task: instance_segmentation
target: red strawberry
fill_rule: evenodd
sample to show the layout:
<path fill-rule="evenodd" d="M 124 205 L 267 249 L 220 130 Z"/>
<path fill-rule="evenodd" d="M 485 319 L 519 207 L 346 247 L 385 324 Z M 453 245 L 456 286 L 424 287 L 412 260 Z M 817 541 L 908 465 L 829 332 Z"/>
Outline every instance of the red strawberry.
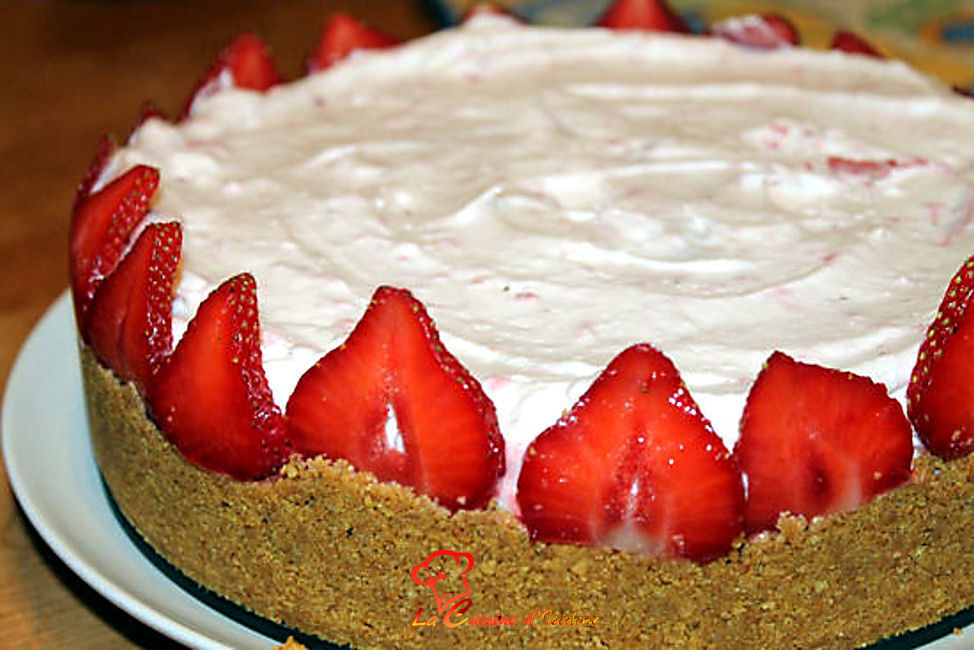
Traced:
<path fill-rule="evenodd" d="M 135 382 L 144 391 L 149 378 L 170 351 L 172 344 L 172 282 L 181 254 L 182 233 L 179 223 L 149 224 L 137 240 L 132 249 L 98 288 L 88 312 L 87 330 L 84 334 L 97 357 L 123 380 Z"/>
<path fill-rule="evenodd" d="M 478 2 L 465 11 L 460 20 L 461 24 L 467 22 L 476 16 L 484 14 L 491 15 L 506 16 L 521 21 L 520 17 L 511 11 L 507 9 L 498 6 L 490 2 Z"/>
<path fill-rule="evenodd" d="M 689 33 L 689 28 L 680 16 L 664 0 L 615 0 L 597 21 L 596 26 L 622 30 L 636 30 Z"/>
<path fill-rule="evenodd" d="M 72 216 L 78 211 L 81 205 L 89 196 L 93 187 L 104 170 L 106 165 L 116 149 L 115 143 L 111 136 L 104 135 L 99 142 L 95 155 L 78 186 L 72 210 Z"/>
<path fill-rule="evenodd" d="M 239 36 L 220 53 L 212 66 L 196 84 L 182 112 L 181 117 L 188 115 L 194 102 L 199 98 L 208 96 L 220 89 L 224 73 L 229 73 L 232 84 L 237 88 L 264 91 L 281 82 L 281 77 L 263 42 L 254 34 L 244 33 Z"/>
<path fill-rule="evenodd" d="M 974 305 L 974 255 L 966 260 L 950 282 L 936 317 L 929 327 L 921 347 L 908 390 L 908 412 L 920 438 L 931 452 L 946 459 L 958 458 L 974 451 Z"/>
<path fill-rule="evenodd" d="M 156 118 L 163 120 L 167 119 L 164 112 L 150 100 L 145 100 L 141 106 L 136 120 L 133 124 L 126 139 L 127 142 L 131 142 L 132 137 L 137 130 L 149 119 Z"/>
<path fill-rule="evenodd" d="M 85 331 L 85 314 L 99 284 L 114 268 L 122 254 L 132 231 L 142 220 L 148 211 L 150 200 L 158 185 L 159 171 L 143 164 L 133 168 L 84 200 L 73 215 L 70 231 L 70 272 L 77 323 L 81 332 Z"/>
<path fill-rule="evenodd" d="M 857 34 L 853 32 L 844 30 L 837 30 L 828 49 L 842 51 L 848 53 L 857 54 L 879 58 L 883 58 L 867 41 Z"/>
<path fill-rule="evenodd" d="M 497 425 L 494 408 L 479 384 L 441 344 L 436 328 L 421 303 L 405 290 L 382 286 L 374 293 L 369 307 L 344 344 L 328 353 L 301 377 L 287 405 L 287 422 L 295 450 L 305 455 L 346 459 L 359 469 L 371 472 L 381 481 L 394 481 L 429 496 L 450 509 L 483 507 L 494 494 L 496 480 L 504 472 L 504 442 Z"/>
<path fill-rule="evenodd" d="M 741 435 L 734 450 L 749 484 L 745 526 L 749 533 L 774 528 L 780 513 L 789 512 L 810 517 L 855 509 L 875 496 L 902 484 L 910 478 L 913 452 L 911 428 L 898 402 L 889 397 L 884 386 L 851 373 L 798 362 L 782 353 L 776 352 L 769 358 L 750 391 L 741 423 Z"/>
<path fill-rule="evenodd" d="M 685 557 L 703 563 L 725 554 L 742 530 L 744 495 L 741 475 L 735 461 L 697 407 L 671 361 L 648 344 L 630 347 L 615 358 L 567 414 L 536 438 L 527 449 L 518 483 L 518 500 L 522 520 L 535 540 L 602 545 L 663 557 Z"/>
<path fill-rule="evenodd" d="M 289 454 L 283 417 L 274 403 L 262 366 L 255 280 L 247 273 L 229 279 L 212 292 L 202 304 L 174 352 L 162 363 L 149 387 L 150 410 L 161 429 L 187 460 L 205 469 L 226 474 L 238 480 L 250 480 L 268 476 L 280 466 Z"/>
<path fill-rule="evenodd" d="M 772 49 L 787 46 L 793 46 L 799 43 L 798 32 L 788 19 L 778 14 L 769 13 L 761 15 L 750 15 L 728 19 L 714 24 L 711 29 L 712 33 L 727 40 L 747 46 L 762 49 Z"/>
<path fill-rule="evenodd" d="M 382 49 L 397 45 L 401 42 L 395 38 L 359 22 L 350 15 L 343 13 L 335 13 L 324 27 L 316 50 L 309 58 L 307 65 L 309 71 L 322 70 L 349 56 L 353 51 L 368 49 Z"/>

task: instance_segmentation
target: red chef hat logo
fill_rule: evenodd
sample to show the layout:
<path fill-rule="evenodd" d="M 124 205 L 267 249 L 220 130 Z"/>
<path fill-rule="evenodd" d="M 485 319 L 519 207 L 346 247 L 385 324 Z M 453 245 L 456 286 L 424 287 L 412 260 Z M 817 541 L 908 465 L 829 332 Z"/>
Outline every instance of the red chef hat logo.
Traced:
<path fill-rule="evenodd" d="M 472 554 L 443 549 L 433 552 L 422 562 L 413 567 L 411 574 L 413 579 L 418 585 L 431 587 L 440 616 L 449 611 L 465 612 L 471 604 L 469 587 L 465 575 L 473 568 L 474 560 Z"/>

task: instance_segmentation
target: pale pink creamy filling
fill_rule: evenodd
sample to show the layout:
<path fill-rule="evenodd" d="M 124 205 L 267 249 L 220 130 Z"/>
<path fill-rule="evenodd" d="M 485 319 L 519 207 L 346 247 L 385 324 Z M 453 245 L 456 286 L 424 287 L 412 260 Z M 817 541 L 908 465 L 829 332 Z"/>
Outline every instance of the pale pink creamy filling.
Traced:
<path fill-rule="evenodd" d="M 247 270 L 258 278 L 265 366 L 277 402 L 283 406 L 301 373 L 348 335 L 378 284 L 407 287 L 427 306 L 447 346 L 480 381 L 495 405 L 508 450 L 508 471 L 500 490 L 501 501 L 510 505 L 524 449 L 570 405 L 614 355 L 635 342 L 651 342 L 674 360 L 696 400 L 728 447 L 732 447 L 748 389 L 764 361 L 776 348 L 802 360 L 868 375 L 902 400 L 918 347 L 952 273 L 974 249 L 974 104 L 897 62 L 797 49 L 759 52 L 704 37 L 532 28 L 485 16 L 460 30 L 444 31 L 384 53 L 361 53 L 332 69 L 261 94 L 227 88 L 197 102 L 190 118 L 178 125 L 150 119 L 114 158 L 102 181 L 139 162 L 160 168 L 163 180 L 151 218 L 183 221 L 184 266 L 175 301 L 176 339 L 209 291 L 231 275 Z"/>

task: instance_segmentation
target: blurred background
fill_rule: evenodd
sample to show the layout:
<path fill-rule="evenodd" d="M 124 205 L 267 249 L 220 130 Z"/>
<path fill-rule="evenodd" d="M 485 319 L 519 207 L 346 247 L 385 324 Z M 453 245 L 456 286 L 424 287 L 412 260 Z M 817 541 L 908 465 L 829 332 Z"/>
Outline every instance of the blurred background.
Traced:
<path fill-rule="evenodd" d="M 0 1 L 0 390 L 4 386 L 19 347 L 37 320 L 67 285 L 66 250 L 69 211 L 76 187 L 103 133 L 124 137 L 147 98 L 171 116 L 181 109 L 192 86 L 222 47 L 241 31 L 254 31 L 268 43 L 284 75 L 297 77 L 326 17 L 343 10 L 381 30 L 408 40 L 457 21 L 472 3 L 459 0 L 340 0 L 104 1 Z M 109 604 L 68 571 L 36 537 L 17 508 L 4 475 L 0 487 L 0 648 L 68 648 L 167 647 L 168 642 Z M 974 2 L 955 0 L 871 0 L 821 1 L 673 0 L 672 4 L 698 32 L 714 20 L 752 12 L 776 12 L 789 16 L 809 46 L 825 46 L 837 26 L 861 33 L 884 54 L 901 57 L 954 85 L 969 86 L 974 76 Z M 528 21 L 559 25 L 588 24 L 606 7 L 607 0 L 498 0 Z"/>
<path fill-rule="evenodd" d="M 963 0 L 670 0 L 669 4 L 676 9 L 695 32 L 705 32 L 708 25 L 726 18 L 751 13 L 778 13 L 787 17 L 797 28 L 804 45 L 826 48 L 837 28 L 855 31 L 862 35 L 882 53 L 906 60 L 919 69 L 940 76 L 953 85 L 969 87 L 974 78 L 974 1 Z M 514 12 L 528 22 L 568 26 L 592 24 L 610 3 L 606 0 L 497 0 L 495 4 Z M 470 0 L 432 0 L 436 15 L 443 24 L 455 23 L 474 2 Z"/>

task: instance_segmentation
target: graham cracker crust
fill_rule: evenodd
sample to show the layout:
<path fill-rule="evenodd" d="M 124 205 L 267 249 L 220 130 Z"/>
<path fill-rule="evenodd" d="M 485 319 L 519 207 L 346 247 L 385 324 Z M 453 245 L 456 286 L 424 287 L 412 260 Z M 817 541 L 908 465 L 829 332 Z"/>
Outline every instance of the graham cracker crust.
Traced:
<path fill-rule="evenodd" d="M 485 511 L 451 513 L 406 488 L 380 482 L 342 461 L 318 459 L 289 462 L 274 479 L 244 484 L 186 463 L 148 417 L 137 391 L 100 366 L 89 349 L 82 347 L 81 358 L 92 441 L 99 467 L 123 515 L 156 551 L 192 579 L 261 616 L 333 642 L 360 648 L 479 647 L 599 647 L 682 648 L 855 647 L 930 624 L 974 604 L 974 455 L 948 463 L 924 454 L 915 460 L 915 481 L 875 500 L 859 510 L 806 523 L 803 518 L 783 517 L 777 533 L 749 543 L 740 539 L 728 556 L 704 566 L 687 561 L 658 561 L 604 549 L 532 543 L 513 515 L 493 505 Z M 467 576 L 472 604 L 465 616 L 517 617 L 516 625 L 411 625 L 438 613 L 431 590 L 412 581 L 411 569 L 439 548 L 472 554 L 476 562 Z M 538 616 L 527 626 L 523 617 L 550 609 L 556 617 L 599 617 L 598 625 L 551 625 Z"/>

